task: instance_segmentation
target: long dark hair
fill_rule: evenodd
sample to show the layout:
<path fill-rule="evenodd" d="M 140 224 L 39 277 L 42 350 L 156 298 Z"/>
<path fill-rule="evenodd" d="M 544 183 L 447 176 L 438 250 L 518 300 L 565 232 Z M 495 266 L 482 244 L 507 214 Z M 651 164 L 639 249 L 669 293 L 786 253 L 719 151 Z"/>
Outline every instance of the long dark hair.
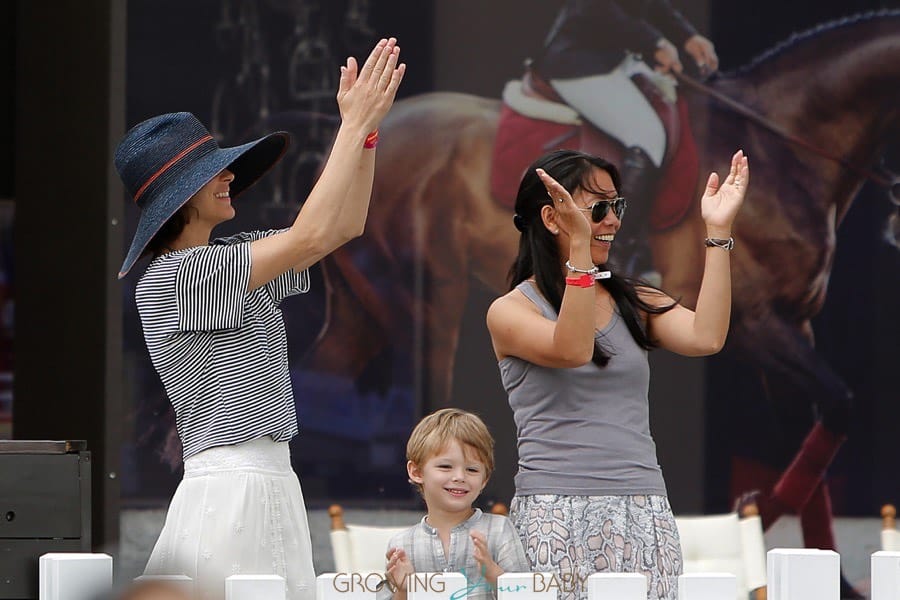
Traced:
<path fill-rule="evenodd" d="M 589 188 L 592 171 L 598 168 L 608 173 L 616 189 L 620 189 L 620 176 L 615 166 L 602 158 L 572 150 L 558 150 L 542 156 L 529 167 L 520 184 L 515 205 L 515 225 L 521 232 L 518 254 L 509 272 L 510 290 L 533 275 L 539 290 L 558 313 L 560 309 L 565 286 L 564 277 L 560 267 L 562 262 L 555 236 L 544 226 L 540 215 L 542 205 L 553 205 L 544 185 L 536 173 L 536 169 L 541 168 L 573 195 L 578 188 L 593 193 L 603 193 L 609 190 L 593 190 Z M 657 347 L 658 343 L 648 335 L 640 317 L 640 311 L 651 314 L 661 314 L 673 308 L 677 302 L 661 307 L 651 305 L 642 300 L 637 293 L 636 286 L 658 289 L 642 281 L 625 277 L 612 273 L 611 278 L 599 281 L 612 297 L 629 331 L 638 345 L 647 350 Z M 595 340 L 592 362 L 604 368 L 612 355 Z"/>

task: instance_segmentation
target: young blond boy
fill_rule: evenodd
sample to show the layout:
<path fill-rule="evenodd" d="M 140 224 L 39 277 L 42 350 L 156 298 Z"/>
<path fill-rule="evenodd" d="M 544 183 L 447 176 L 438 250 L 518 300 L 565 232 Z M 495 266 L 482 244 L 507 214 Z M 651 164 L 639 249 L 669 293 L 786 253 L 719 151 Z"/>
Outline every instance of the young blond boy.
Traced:
<path fill-rule="evenodd" d="M 483 421 L 475 415 L 458 409 L 446 408 L 425 417 L 414 429 L 407 444 L 407 469 L 410 481 L 416 485 L 425 500 L 427 513 L 420 523 L 397 535 L 390 541 L 387 553 L 386 584 L 378 595 L 378 600 L 406 600 L 408 582 L 414 573 L 435 572 L 463 573 L 468 578 L 468 600 L 488 600 L 495 597 L 497 577 L 505 572 L 527 572 L 529 567 L 520 538 L 512 524 L 505 516 L 485 513 L 471 507 L 486 485 L 494 467 L 493 454 L 494 441 Z"/>

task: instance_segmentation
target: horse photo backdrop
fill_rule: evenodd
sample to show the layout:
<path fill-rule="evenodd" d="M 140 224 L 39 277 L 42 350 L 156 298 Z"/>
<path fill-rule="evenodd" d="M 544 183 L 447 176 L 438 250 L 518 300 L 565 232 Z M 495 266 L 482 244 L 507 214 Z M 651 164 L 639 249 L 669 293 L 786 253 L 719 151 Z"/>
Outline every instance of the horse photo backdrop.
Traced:
<path fill-rule="evenodd" d="M 236 203 L 238 219 L 222 226 L 222 235 L 242 229 L 287 226 L 308 192 L 337 124 L 337 69 L 348 53 L 362 58 L 380 36 L 397 35 L 408 70 L 398 101 L 381 128 L 374 196 L 365 234 L 313 267 L 311 293 L 284 303 L 301 434 L 292 443 L 293 459 L 310 506 L 335 500 L 417 505 L 404 471 L 406 437 L 419 416 L 449 404 L 481 413 L 497 438 L 497 469 L 485 496 L 509 500 L 515 466 L 515 433 L 483 321 L 489 301 L 506 291 L 506 274 L 518 246 L 510 196 L 524 166 L 544 150 L 577 146 L 621 162 L 626 147 L 600 123 L 589 123 L 534 79 L 523 89 L 524 62 L 542 53 L 544 39 L 565 3 L 534 0 L 402 2 L 376 1 L 203 0 L 170 12 L 157 0 L 132 0 L 129 4 L 128 126 L 157 113 L 190 109 L 228 146 L 277 128 L 293 133 L 292 150 L 278 170 Z M 726 1 L 622 2 L 598 2 L 596 34 L 604 45 L 584 52 L 634 53 L 644 24 L 668 36 L 672 9 L 714 44 L 720 62 L 717 74 L 701 72 L 682 48 L 683 74 L 674 86 L 647 76 L 642 91 L 666 130 L 666 155 L 644 197 L 630 198 L 622 233 L 640 232 L 652 252 L 650 265 L 664 289 L 690 306 L 696 297 L 704 252 L 698 188 L 712 169 L 722 173 L 734 149 L 742 148 L 751 160 L 751 189 L 735 225 L 733 322 L 726 349 L 717 357 L 685 361 L 654 352 L 653 428 L 675 511 L 725 511 L 745 492 L 779 493 L 789 511 L 801 512 L 807 534 L 837 514 L 874 515 L 881 503 L 900 500 L 895 466 L 900 393 L 896 367 L 900 334 L 900 253 L 896 247 L 900 117 L 900 6 L 884 2 L 758 2 L 750 8 Z M 144 346 L 134 306 L 132 277 L 125 286 L 127 379 L 131 412 L 123 491 L 129 500 L 165 503 L 180 476 L 173 418 Z M 628 218 L 638 202 L 646 202 L 642 224 Z"/>

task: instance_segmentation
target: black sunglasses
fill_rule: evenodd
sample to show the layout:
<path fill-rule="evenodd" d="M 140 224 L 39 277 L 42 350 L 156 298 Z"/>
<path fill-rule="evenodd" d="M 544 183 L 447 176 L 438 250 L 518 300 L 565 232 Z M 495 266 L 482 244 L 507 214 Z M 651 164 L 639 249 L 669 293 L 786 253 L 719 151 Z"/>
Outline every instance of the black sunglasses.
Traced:
<path fill-rule="evenodd" d="M 624 214 L 627 204 L 624 197 L 618 197 L 607 200 L 602 200 L 596 201 L 584 208 L 578 208 L 582 211 L 590 211 L 591 215 L 591 220 L 596 223 L 600 223 L 605 217 L 611 208 L 617 219 L 621 220 Z"/>

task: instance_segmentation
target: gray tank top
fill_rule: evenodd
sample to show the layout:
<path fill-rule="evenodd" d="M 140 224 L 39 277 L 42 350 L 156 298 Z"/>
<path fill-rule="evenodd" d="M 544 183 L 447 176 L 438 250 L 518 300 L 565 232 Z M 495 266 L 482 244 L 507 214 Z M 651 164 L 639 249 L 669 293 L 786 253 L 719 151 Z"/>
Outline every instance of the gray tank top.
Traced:
<path fill-rule="evenodd" d="M 652 494 L 667 495 L 649 426 L 649 408 L 648 404 L 649 370 L 647 351 L 638 346 L 617 310 L 608 325 L 596 334 L 612 356 L 607 366 L 601 369 L 592 362 L 577 368 L 546 368 L 510 355 L 499 362 L 502 383 L 507 392 L 517 428 L 519 467 L 515 480 L 517 494 L 614 495 Z M 555 321 L 558 314 L 538 291 L 534 282 L 524 281 L 516 287 L 537 306 L 545 317 Z"/>

